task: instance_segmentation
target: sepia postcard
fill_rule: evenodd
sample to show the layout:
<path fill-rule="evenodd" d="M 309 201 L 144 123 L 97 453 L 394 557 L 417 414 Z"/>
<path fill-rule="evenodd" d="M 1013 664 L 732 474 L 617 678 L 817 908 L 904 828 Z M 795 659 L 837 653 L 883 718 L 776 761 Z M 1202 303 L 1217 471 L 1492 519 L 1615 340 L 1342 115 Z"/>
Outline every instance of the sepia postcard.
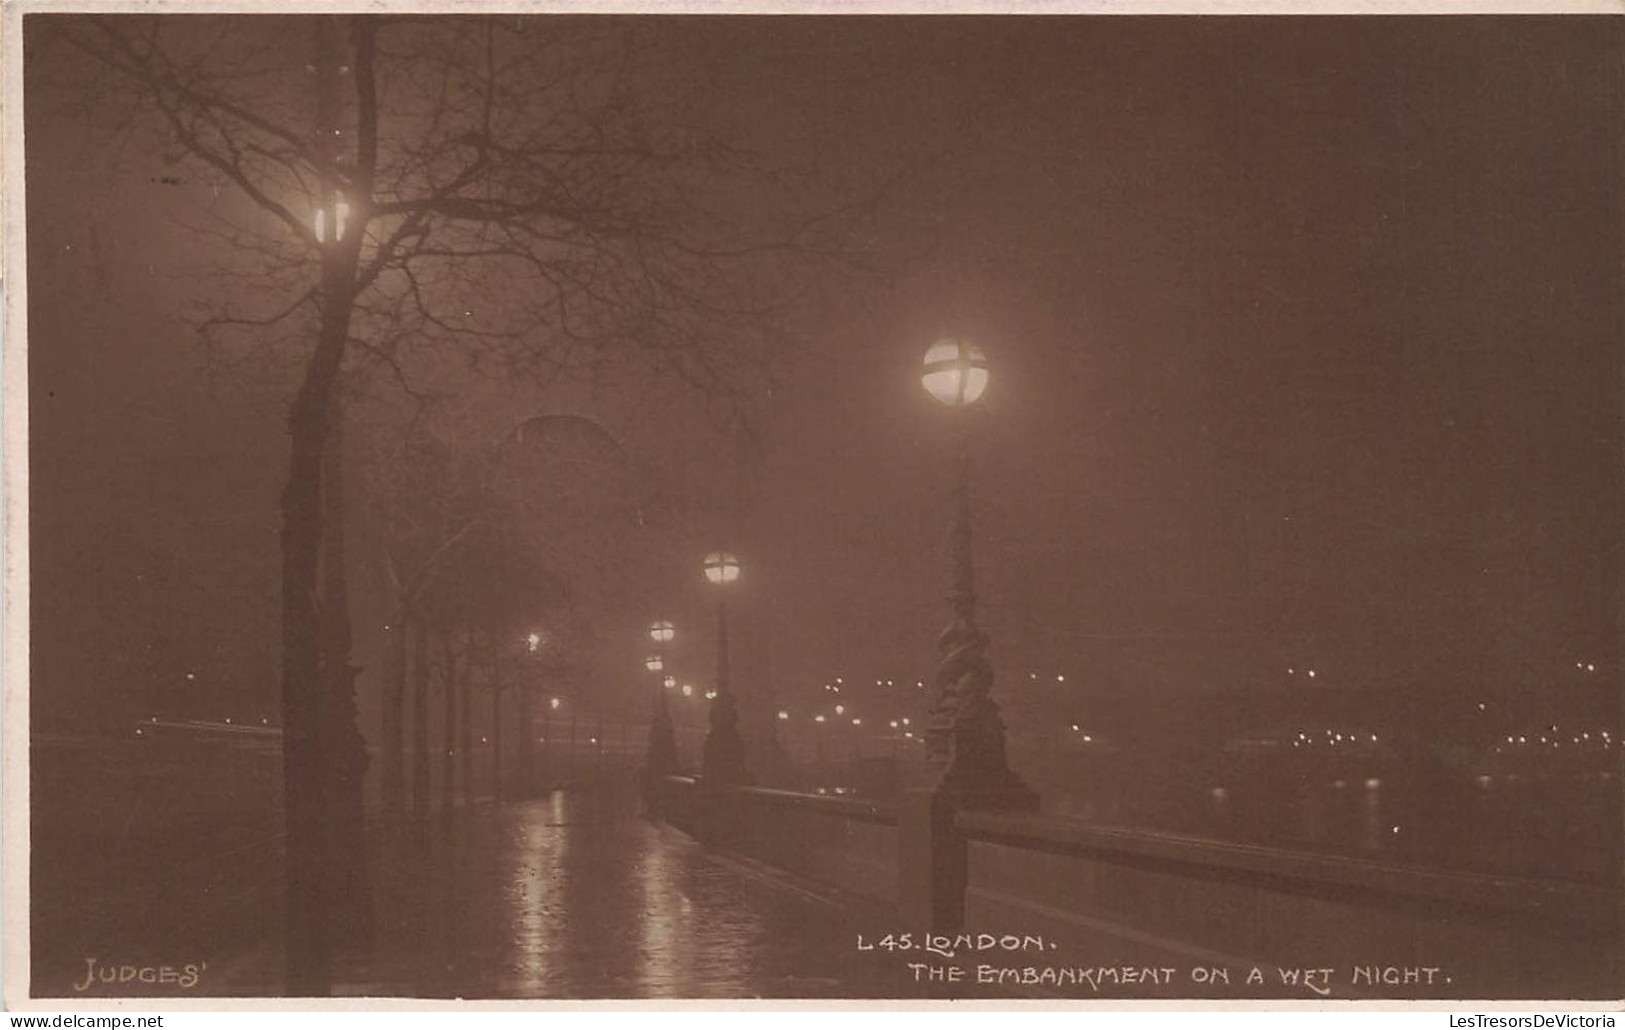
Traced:
<path fill-rule="evenodd" d="M 1614 1009 L 1625 995 L 1621 542 L 1625 349 L 1625 24 L 1607 4 L 1502 9 L 1076 5 L 77 4 L 6 6 L 6 1005 L 463 1002 L 1164 1004 L 1536 1002 Z"/>

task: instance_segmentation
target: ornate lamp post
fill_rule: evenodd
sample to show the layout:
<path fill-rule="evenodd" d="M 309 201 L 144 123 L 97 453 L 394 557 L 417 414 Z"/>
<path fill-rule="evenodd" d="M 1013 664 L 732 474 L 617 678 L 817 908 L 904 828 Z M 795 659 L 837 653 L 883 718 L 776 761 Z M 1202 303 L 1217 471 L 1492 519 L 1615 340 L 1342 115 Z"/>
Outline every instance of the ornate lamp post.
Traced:
<path fill-rule="evenodd" d="M 535 674 L 522 675 L 519 684 L 520 714 L 519 720 L 520 732 L 519 740 L 520 796 L 525 799 L 533 795 L 535 788 L 535 772 L 533 758 L 533 738 L 535 730 L 532 704 Z M 546 642 L 546 635 L 539 631 L 531 631 L 525 638 L 526 652 L 534 659 Z"/>
<path fill-rule="evenodd" d="M 350 204 L 335 192 L 329 203 L 316 209 L 313 216 L 313 233 L 318 243 L 325 244 L 332 242 L 336 243 L 344 239 L 351 212 Z M 330 221 L 332 228 L 329 233 L 329 226 Z"/>
<path fill-rule="evenodd" d="M 648 798 L 653 799 L 654 786 L 661 778 L 677 771 L 678 759 L 674 728 L 662 684 L 667 690 L 675 686 L 676 679 L 669 675 L 662 676 L 665 666 L 663 658 L 656 653 L 645 659 L 645 667 L 655 678 L 653 704 L 648 746 L 645 791 Z M 656 644 L 669 644 L 675 637 L 675 629 L 670 622 L 660 621 L 652 624 L 648 635 Z"/>
<path fill-rule="evenodd" d="M 937 793 L 958 806 L 1030 810 L 1037 809 L 1038 797 L 1007 765 L 1004 726 L 997 704 L 990 697 L 994 674 L 986 655 L 988 639 L 974 621 L 975 602 L 970 497 L 970 430 L 966 410 L 982 396 L 990 380 L 985 356 L 979 347 L 961 339 L 943 338 L 926 350 L 921 383 L 933 398 L 953 409 L 955 485 L 952 545 L 952 621 L 938 639 L 939 658 L 934 677 L 936 692 L 926 720 L 926 762 L 937 777 Z"/>
<path fill-rule="evenodd" d="M 726 552 L 713 552 L 704 559 L 703 566 L 706 579 L 718 590 L 718 649 L 715 697 L 709 711 L 709 731 L 703 747 L 701 774 L 703 783 L 712 786 L 747 783 L 749 779 L 745 766 L 743 742 L 739 729 L 739 717 L 730 681 L 726 591 L 740 577 L 741 567 L 737 556 Z"/>
<path fill-rule="evenodd" d="M 552 713 L 558 709 L 561 703 L 560 698 L 553 696 L 548 699 L 547 704 L 543 707 L 542 768 L 542 779 L 545 791 L 551 794 L 552 786 L 552 769 L 550 752 L 551 742 L 551 721 Z"/>

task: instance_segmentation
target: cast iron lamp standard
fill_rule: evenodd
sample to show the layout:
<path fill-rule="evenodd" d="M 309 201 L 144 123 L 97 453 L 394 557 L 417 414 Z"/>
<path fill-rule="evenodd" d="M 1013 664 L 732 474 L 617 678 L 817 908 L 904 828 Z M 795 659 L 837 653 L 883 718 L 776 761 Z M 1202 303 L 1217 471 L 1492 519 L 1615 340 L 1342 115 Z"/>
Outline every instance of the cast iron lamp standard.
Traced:
<path fill-rule="evenodd" d="M 678 760 L 674 727 L 662 685 L 668 688 L 675 686 L 675 678 L 663 674 L 666 665 L 660 655 L 652 655 L 645 659 L 645 667 L 654 678 L 653 703 L 648 745 L 645 790 L 647 798 L 653 799 L 654 786 L 660 779 L 677 772 Z M 675 638 L 675 630 L 670 622 L 656 622 L 650 627 L 649 634 L 654 643 L 667 645 Z"/>
<path fill-rule="evenodd" d="M 550 795 L 553 790 L 551 756 L 550 758 L 552 713 L 560 708 L 561 700 L 556 695 L 549 698 L 543 709 L 542 766 L 542 774 L 543 790 Z"/>
<path fill-rule="evenodd" d="M 519 689 L 520 710 L 519 725 L 521 731 L 519 737 L 520 793 L 521 798 L 531 798 L 536 792 L 533 739 L 535 732 L 533 709 L 533 697 L 535 681 L 539 676 L 536 659 L 547 638 L 542 631 L 531 631 L 525 638 L 526 651 L 532 658 L 532 668 L 520 678 Z"/>
<path fill-rule="evenodd" d="M 743 742 L 739 729 L 739 716 L 730 681 L 726 591 L 740 576 L 739 558 L 728 552 L 712 552 L 703 561 L 706 579 L 718 589 L 718 649 L 715 697 L 710 707 L 708 732 L 703 749 L 701 769 L 702 785 L 721 786 L 746 783 L 750 779 L 745 767 Z"/>
<path fill-rule="evenodd" d="M 1036 810 L 1039 798 L 1007 765 L 1005 729 L 997 704 L 990 697 L 994 674 L 986 653 L 988 638 L 976 624 L 970 497 L 970 432 L 968 410 L 984 393 L 989 377 L 985 355 L 977 346 L 961 339 L 943 338 L 931 346 L 924 356 L 922 384 L 931 397 L 955 410 L 953 419 L 955 480 L 952 542 L 953 586 L 949 597 L 954 619 L 939 637 L 934 698 L 927 715 L 926 760 L 936 779 L 936 793 L 945 800 L 964 807 Z"/>

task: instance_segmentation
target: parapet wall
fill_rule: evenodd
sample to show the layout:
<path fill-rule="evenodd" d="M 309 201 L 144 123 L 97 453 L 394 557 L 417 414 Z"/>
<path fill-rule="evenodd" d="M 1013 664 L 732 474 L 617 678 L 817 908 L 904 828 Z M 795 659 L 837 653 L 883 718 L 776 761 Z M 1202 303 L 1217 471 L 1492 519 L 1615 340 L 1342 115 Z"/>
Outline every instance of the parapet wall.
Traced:
<path fill-rule="evenodd" d="M 1086 968 L 1172 969 L 1157 997 L 1220 997 L 1535 999 L 1617 999 L 1625 995 L 1621 953 L 1621 891 L 1589 885 L 1440 871 L 1369 860 L 1097 826 L 1036 814 L 963 810 L 946 812 L 927 794 L 907 794 L 900 806 L 758 788 L 706 788 L 691 778 L 667 777 L 658 789 L 657 816 L 706 843 L 878 903 L 877 915 L 904 929 L 1038 935 L 1068 945 L 1064 960 Z"/>

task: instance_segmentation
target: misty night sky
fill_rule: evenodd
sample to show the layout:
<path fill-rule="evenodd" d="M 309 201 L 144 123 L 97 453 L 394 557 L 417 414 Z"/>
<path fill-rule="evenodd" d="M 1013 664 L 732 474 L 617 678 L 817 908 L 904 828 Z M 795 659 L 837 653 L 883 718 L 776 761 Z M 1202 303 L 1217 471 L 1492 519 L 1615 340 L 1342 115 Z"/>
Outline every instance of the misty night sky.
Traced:
<path fill-rule="evenodd" d="M 1625 79 L 1617 18 L 752 18 L 668 19 L 661 39 L 717 69 L 713 116 L 766 155 L 821 164 L 833 182 L 899 180 L 880 211 L 872 288 L 833 306 L 812 333 L 814 348 L 774 406 L 757 494 L 761 534 L 739 602 L 742 682 L 770 674 L 781 696 L 808 700 L 830 676 L 926 676 L 946 616 L 947 416 L 917 386 L 918 358 L 939 329 L 952 327 L 986 347 L 994 383 L 977 418 L 977 573 L 1003 701 L 1019 726 L 1026 669 L 1068 672 L 1069 690 L 1166 694 L 1276 682 L 1287 664 L 1317 662 L 1335 687 L 1429 690 L 1481 685 L 1501 696 L 1543 692 L 1584 657 L 1615 683 L 1619 621 L 1622 147 Z M 211 372 L 177 305 L 198 283 L 172 277 L 204 244 L 174 223 L 216 201 L 201 175 L 133 150 L 110 168 L 86 124 L 52 115 L 37 66 L 29 68 L 28 187 L 34 719 L 57 727 L 159 703 L 183 670 L 204 667 L 244 704 L 276 707 L 276 499 L 287 459 L 280 396 Z M 693 411 L 573 395 L 559 404 L 599 417 L 660 475 L 733 492 L 732 448 L 711 439 Z M 699 550 L 657 573 L 681 619 L 701 629 L 693 663 L 709 668 Z M 356 596 L 362 665 L 377 645 L 364 575 Z"/>

